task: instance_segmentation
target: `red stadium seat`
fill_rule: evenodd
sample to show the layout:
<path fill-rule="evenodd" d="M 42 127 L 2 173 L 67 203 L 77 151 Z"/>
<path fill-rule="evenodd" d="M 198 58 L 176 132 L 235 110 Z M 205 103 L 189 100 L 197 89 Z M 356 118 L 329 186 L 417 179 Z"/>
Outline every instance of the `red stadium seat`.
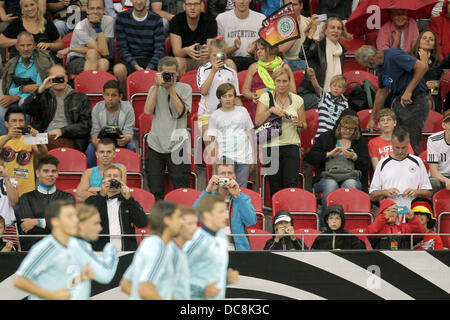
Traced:
<path fill-rule="evenodd" d="M 295 234 L 303 234 L 301 235 L 303 236 L 297 235 L 297 238 L 300 238 L 306 246 L 310 249 L 318 235 L 322 233 L 320 230 L 309 228 L 300 228 L 295 230 Z"/>
<path fill-rule="evenodd" d="M 318 126 L 318 110 L 319 109 L 316 108 L 305 111 L 306 115 L 307 129 L 304 131 L 300 133 L 301 147 L 303 149 L 306 151 L 310 149 L 314 146 L 315 142 L 314 138 L 317 132 Z"/>
<path fill-rule="evenodd" d="M 341 37 L 341 39 L 339 41 L 341 44 L 346 50 L 345 56 L 353 56 L 355 55 L 357 50 L 362 46 L 366 44 L 366 40 L 362 38 L 355 38 L 351 40 L 349 40 L 343 37 Z"/>
<path fill-rule="evenodd" d="M 372 250 L 373 249 L 369 240 L 367 236 L 362 234 L 366 233 L 365 232 L 365 229 L 361 228 L 356 228 L 358 229 L 353 229 L 349 231 L 357 235 L 359 239 L 363 241 L 366 245 L 366 249 L 368 250 Z"/>
<path fill-rule="evenodd" d="M 239 72 L 238 73 L 239 89 L 239 90 L 242 95 L 242 90 L 248 70 L 243 70 Z"/>
<path fill-rule="evenodd" d="M 70 45 L 73 34 L 73 32 L 71 32 L 67 34 L 62 38 L 63 49 L 68 48 Z M 63 64 L 61 64 L 65 67 L 67 59 L 67 55 L 66 55 L 63 60 Z"/>
<path fill-rule="evenodd" d="M 197 70 L 192 70 L 187 72 L 180 77 L 179 82 L 185 83 L 190 85 L 192 88 L 192 106 L 190 115 L 188 117 L 188 123 L 189 121 L 189 117 L 190 117 L 194 114 L 198 114 L 198 105 L 201 98 L 200 90 L 199 89 L 197 85 Z"/>
<path fill-rule="evenodd" d="M 317 212 L 317 200 L 314 194 L 306 190 L 297 188 L 286 188 L 275 193 L 272 198 L 272 215 L 274 216 L 280 210 L 288 210 L 293 215 L 294 229 L 303 228 L 309 228 L 318 229 L 319 225 L 319 215 Z"/>
<path fill-rule="evenodd" d="M 428 137 L 432 134 L 440 131 L 443 130 L 442 124 L 443 116 L 442 114 L 437 112 L 433 110 L 430 110 L 422 132 L 422 138 L 420 142 L 419 150 L 419 154 L 426 150 L 427 146 Z"/>
<path fill-rule="evenodd" d="M 142 159 L 143 165 L 141 166 L 145 167 L 145 163 L 147 148 L 148 150 L 148 145 L 146 141 L 147 134 L 150 132 L 152 124 L 153 116 L 147 115 L 143 113 L 144 114 L 141 114 L 138 120 L 139 144 L 140 154 Z"/>
<path fill-rule="evenodd" d="M 377 31 L 373 31 L 365 35 L 366 37 L 366 44 L 369 45 L 376 47 L 376 38 L 377 40 L 379 30 L 375 29 Z"/>
<path fill-rule="evenodd" d="M 429 172 L 429 166 L 427 160 L 427 150 L 424 151 L 419 154 L 419 156 L 422 160 L 426 168 L 427 172 Z"/>
<path fill-rule="evenodd" d="M 293 72 L 294 77 L 296 86 L 296 90 L 298 91 L 301 84 L 305 76 L 305 70 L 298 70 Z"/>
<path fill-rule="evenodd" d="M 61 190 L 68 189 L 76 189 L 79 184 L 82 175 L 87 168 L 87 158 L 85 154 L 75 149 L 63 147 L 64 148 L 56 148 L 49 151 L 48 153 L 56 157 L 60 162 L 58 168 L 59 174 L 58 178 L 56 182 L 56 187 Z"/>
<path fill-rule="evenodd" d="M 360 123 L 361 129 L 366 129 L 367 127 L 368 121 L 369 123 L 371 112 L 372 114 L 372 109 L 364 109 L 359 111 L 358 110 L 357 114 L 360 120 Z M 375 123 L 375 126 L 379 125 L 378 124 L 377 120 Z"/>
<path fill-rule="evenodd" d="M 76 201 L 76 195 L 77 189 L 69 188 L 71 189 L 63 189 L 62 191 L 69 193 L 73 195 Z"/>
<path fill-rule="evenodd" d="M 450 234 L 450 190 L 442 189 L 433 195 L 433 206 L 434 216 L 437 217 L 437 226 L 436 228 L 438 233 L 446 233 Z M 441 235 L 441 238 L 446 248 L 450 248 L 450 235 Z"/>
<path fill-rule="evenodd" d="M 127 149 L 121 148 L 116 148 L 116 155 L 113 161 L 115 163 L 119 163 L 123 165 L 127 168 L 127 183 L 128 187 L 132 187 L 143 188 L 144 183 L 143 178 L 142 161 L 140 156 L 135 152 Z"/>
<path fill-rule="evenodd" d="M 265 230 L 265 216 L 263 210 L 263 201 L 261 196 L 259 193 L 247 188 L 241 188 L 241 192 L 249 196 L 251 199 L 252 204 L 257 216 L 257 223 L 252 227 Z"/>
<path fill-rule="evenodd" d="M 441 98 L 442 106 L 444 106 L 445 100 L 449 91 L 450 91 L 450 71 L 444 73 L 441 78 L 440 81 L 441 89 L 440 87 L 441 94 Z"/>
<path fill-rule="evenodd" d="M 251 250 L 264 250 L 265 245 L 267 241 L 268 240 L 272 238 L 271 234 L 268 232 L 264 230 L 256 228 L 247 228 L 248 236 L 249 243 Z"/>
<path fill-rule="evenodd" d="M 155 203 L 155 198 L 152 193 L 146 190 L 138 188 L 130 188 L 130 191 L 133 198 L 140 203 L 145 213 L 149 214 L 152 208 Z M 140 236 L 136 237 L 138 247 L 145 236 L 150 234 L 150 226 L 145 227 L 143 228 L 139 228 L 135 226 L 135 233 Z"/>
<path fill-rule="evenodd" d="M 309 0 L 310 16 L 314 15 L 312 14 L 317 14 L 319 9 L 319 0 Z"/>
<path fill-rule="evenodd" d="M 343 72 L 344 74 L 348 72 L 355 71 L 367 71 L 367 69 L 360 65 L 354 58 L 347 57 L 344 59 Z"/>
<path fill-rule="evenodd" d="M 376 90 L 378 90 L 378 80 L 377 76 L 371 73 L 365 71 L 359 70 L 354 70 L 346 72 L 342 75 L 347 79 L 348 85 L 345 94 L 348 95 L 352 91 L 354 87 L 358 84 L 362 85 L 364 80 L 369 80 L 372 85 L 375 89 Z"/>
<path fill-rule="evenodd" d="M 165 55 L 168 56 L 169 56 L 169 55 L 171 51 L 171 45 L 170 36 L 166 36 L 168 37 L 165 40 Z"/>
<path fill-rule="evenodd" d="M 154 83 L 155 75 L 158 71 L 150 70 L 140 70 L 132 73 L 128 76 L 126 81 L 127 85 L 127 100 L 129 100 L 133 107 L 135 114 L 136 126 L 138 129 L 140 124 L 138 120 L 144 112 L 144 108 L 145 104 L 148 94 L 149 90 Z"/>
<path fill-rule="evenodd" d="M 178 205 L 182 205 L 190 207 L 193 207 L 194 203 L 198 200 L 201 194 L 202 193 L 198 190 L 190 188 L 179 188 L 166 193 L 164 200 L 171 201 L 177 203 Z"/>
<path fill-rule="evenodd" d="M 89 70 L 81 73 L 75 76 L 74 81 L 74 86 L 75 91 L 83 93 L 87 95 L 91 104 L 92 109 L 96 103 L 103 100 L 103 87 L 106 82 L 110 80 L 118 80 L 115 76 L 107 72 L 100 70 Z"/>
<path fill-rule="evenodd" d="M 368 225 L 373 222 L 373 217 L 371 213 L 371 201 L 369 195 L 361 190 L 350 188 L 341 188 L 335 190 L 328 194 L 326 201 L 327 207 L 331 205 L 342 205 L 345 213 L 345 224 L 344 228 L 347 230 L 358 228 L 364 228 Z"/>

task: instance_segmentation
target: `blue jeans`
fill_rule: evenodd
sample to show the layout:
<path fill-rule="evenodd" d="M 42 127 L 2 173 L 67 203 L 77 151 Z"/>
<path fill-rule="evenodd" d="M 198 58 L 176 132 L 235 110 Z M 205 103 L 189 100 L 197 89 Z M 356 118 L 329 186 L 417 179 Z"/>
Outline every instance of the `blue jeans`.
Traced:
<path fill-rule="evenodd" d="M 58 31 L 59 34 L 62 39 L 66 34 L 70 33 L 74 29 L 70 29 L 66 21 L 64 20 L 54 19 L 53 22 Z"/>
<path fill-rule="evenodd" d="M 88 168 L 91 168 L 97 165 L 96 151 L 96 147 L 91 143 L 89 143 L 85 153 L 87 157 L 88 164 Z M 131 140 L 126 146 L 125 148 L 130 150 L 136 152 L 136 149 L 134 144 Z"/>
<path fill-rule="evenodd" d="M 320 227 L 325 227 L 325 222 L 323 218 L 326 208 L 326 201 L 327 197 L 331 192 L 340 188 L 352 188 L 361 190 L 361 183 L 359 180 L 351 179 L 344 180 L 340 184 L 333 179 L 321 178 L 320 181 L 315 184 L 314 187 L 315 192 L 322 192 L 322 212 L 320 222 Z"/>
<path fill-rule="evenodd" d="M 248 178 L 251 164 L 246 164 L 236 163 L 235 166 L 235 171 L 236 181 L 239 185 L 239 186 L 243 188 L 247 188 Z"/>
<path fill-rule="evenodd" d="M 293 72 L 296 71 L 303 70 L 307 68 L 306 61 L 304 60 L 297 59 L 295 60 L 283 59 L 283 63 L 284 62 L 289 65 Z"/>

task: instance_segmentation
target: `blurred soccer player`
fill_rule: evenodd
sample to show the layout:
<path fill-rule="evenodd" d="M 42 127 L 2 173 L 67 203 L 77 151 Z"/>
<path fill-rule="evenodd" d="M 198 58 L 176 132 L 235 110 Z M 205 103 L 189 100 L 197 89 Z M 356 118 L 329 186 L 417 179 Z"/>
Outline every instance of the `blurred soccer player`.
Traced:
<path fill-rule="evenodd" d="M 130 299 L 137 300 L 155 300 L 172 299 L 175 283 L 174 269 L 168 253 L 168 245 L 171 240 L 179 234 L 182 222 L 180 211 L 173 202 L 160 200 L 156 202 L 151 211 L 150 227 L 153 234 L 142 241 L 135 254 L 132 262 L 123 276 L 121 283 L 121 290 L 130 295 Z"/>
<path fill-rule="evenodd" d="M 100 283 L 105 284 L 109 283 L 115 275 L 118 263 L 117 248 L 111 243 L 107 243 L 104 248 L 102 257 L 93 252 L 92 245 L 89 243 L 97 240 L 102 229 L 100 215 L 98 211 L 94 206 L 88 205 L 82 205 L 77 207 L 77 215 L 79 220 L 78 229 L 78 237 L 74 237 L 69 240 L 69 247 L 72 251 L 79 265 L 81 266 L 89 264 L 93 271 L 93 279 Z M 83 281 L 72 289 L 72 299 L 77 300 L 86 300 L 90 298 L 91 292 L 91 281 Z"/>
<path fill-rule="evenodd" d="M 198 209 L 202 223 L 202 226 L 196 230 L 193 240 L 186 242 L 183 249 L 187 253 L 190 275 L 190 285 L 191 299 L 225 299 L 225 291 L 227 283 L 236 283 L 238 280 L 239 272 L 228 267 L 228 240 L 226 234 L 221 230 L 227 226 L 228 213 L 226 204 L 223 197 L 219 195 L 206 195 L 199 200 L 198 205 Z"/>
<path fill-rule="evenodd" d="M 30 293 L 29 299 L 34 300 L 46 299 L 61 300 L 66 300 L 71 298 L 71 288 L 80 282 L 89 280 L 93 270 L 87 265 L 81 270 L 72 252 L 67 246 L 71 237 L 77 234 L 78 220 L 76 210 L 71 201 L 59 200 L 50 203 L 46 209 L 46 220 L 51 224 L 51 234 L 41 240 L 33 246 L 26 257 L 22 262 L 16 274 L 17 276 L 14 283 L 15 287 Z"/>

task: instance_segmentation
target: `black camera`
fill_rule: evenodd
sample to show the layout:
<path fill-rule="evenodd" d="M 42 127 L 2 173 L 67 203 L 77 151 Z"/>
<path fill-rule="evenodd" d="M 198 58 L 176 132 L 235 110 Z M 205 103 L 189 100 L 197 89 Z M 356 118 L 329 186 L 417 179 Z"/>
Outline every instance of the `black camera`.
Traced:
<path fill-rule="evenodd" d="M 112 179 L 108 182 L 110 182 L 110 188 L 115 189 L 119 189 L 121 186 L 121 182 L 115 179 Z"/>
<path fill-rule="evenodd" d="M 29 127 L 20 127 L 17 129 L 21 130 L 22 134 L 23 135 L 32 133 L 31 132 L 31 128 Z"/>
<path fill-rule="evenodd" d="M 173 78 L 173 74 L 169 72 L 162 72 L 162 76 L 163 80 L 165 83 L 169 83 L 172 82 Z"/>
<path fill-rule="evenodd" d="M 65 80 L 64 77 L 55 77 L 54 79 L 53 77 L 52 83 L 64 83 Z"/>

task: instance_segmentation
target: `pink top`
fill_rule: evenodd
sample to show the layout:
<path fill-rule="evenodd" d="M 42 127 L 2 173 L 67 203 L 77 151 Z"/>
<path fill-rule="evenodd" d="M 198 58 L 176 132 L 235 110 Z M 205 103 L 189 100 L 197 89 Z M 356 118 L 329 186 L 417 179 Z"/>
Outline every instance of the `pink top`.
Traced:
<path fill-rule="evenodd" d="M 403 30 L 401 43 L 399 48 L 408 53 L 410 51 L 416 42 L 419 36 L 419 32 L 416 21 L 409 16 L 406 29 Z M 380 28 L 376 42 L 377 50 L 383 50 L 391 48 L 394 42 L 392 33 L 395 29 L 390 20 Z"/>

